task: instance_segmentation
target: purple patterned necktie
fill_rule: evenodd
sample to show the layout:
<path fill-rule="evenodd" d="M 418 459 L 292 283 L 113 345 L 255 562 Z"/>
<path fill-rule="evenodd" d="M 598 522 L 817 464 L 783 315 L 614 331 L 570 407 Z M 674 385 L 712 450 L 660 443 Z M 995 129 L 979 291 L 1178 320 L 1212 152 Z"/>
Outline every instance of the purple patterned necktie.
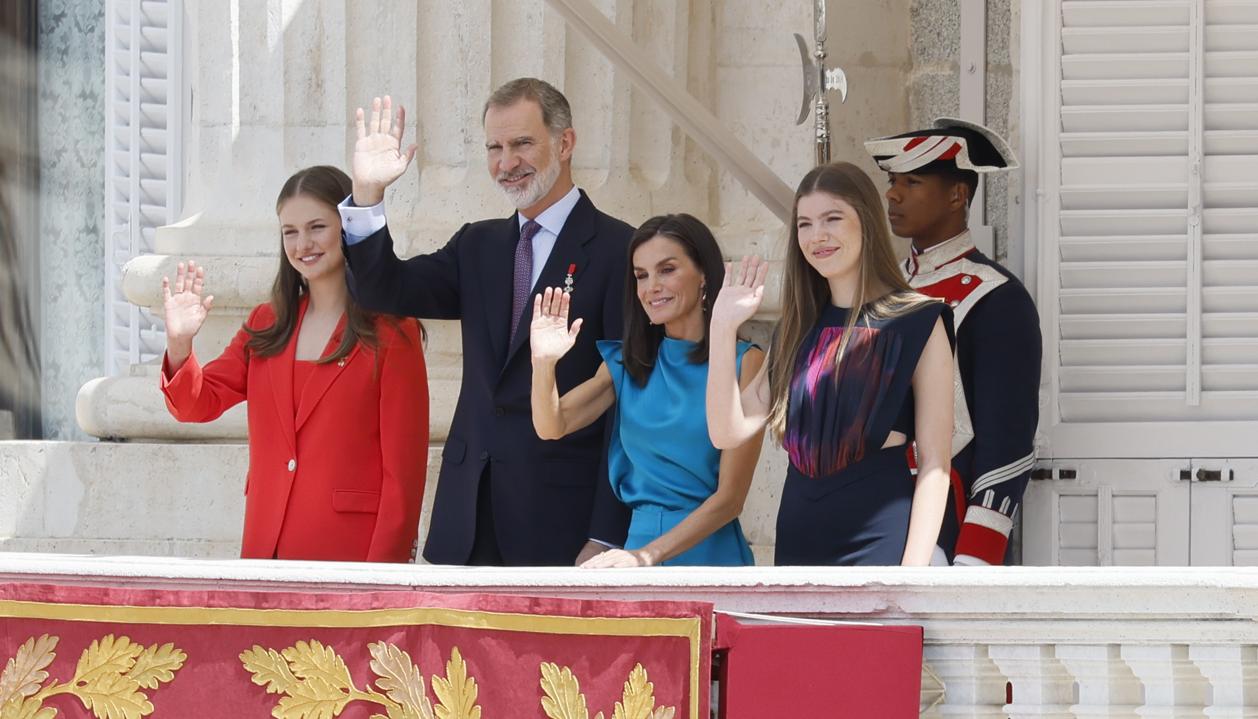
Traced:
<path fill-rule="evenodd" d="M 528 220 L 521 229 L 515 253 L 512 312 L 512 318 L 509 344 L 513 343 L 521 316 L 528 301 L 532 287 L 532 241 L 541 228 L 540 224 L 532 220 Z"/>

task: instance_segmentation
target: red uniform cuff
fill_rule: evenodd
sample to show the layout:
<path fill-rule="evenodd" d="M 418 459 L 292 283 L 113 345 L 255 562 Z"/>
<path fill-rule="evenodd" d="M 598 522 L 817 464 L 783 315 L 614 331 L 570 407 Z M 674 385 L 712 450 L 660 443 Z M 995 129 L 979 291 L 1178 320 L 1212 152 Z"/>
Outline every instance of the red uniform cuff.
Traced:
<path fill-rule="evenodd" d="M 970 506 L 967 511 L 965 521 L 960 530 L 955 551 L 956 557 L 970 558 L 989 565 L 1003 565 L 1009 534 L 1012 528 L 1012 518 L 993 510 L 977 506 Z M 973 564 L 977 562 L 962 560 L 957 564 Z"/>

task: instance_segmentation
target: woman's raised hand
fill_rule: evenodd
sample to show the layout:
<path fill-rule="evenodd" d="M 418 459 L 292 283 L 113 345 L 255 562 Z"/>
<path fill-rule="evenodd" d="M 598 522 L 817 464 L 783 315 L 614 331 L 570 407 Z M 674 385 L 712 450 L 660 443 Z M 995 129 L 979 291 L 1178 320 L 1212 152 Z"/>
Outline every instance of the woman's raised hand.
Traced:
<path fill-rule="evenodd" d="M 403 148 L 402 141 L 405 125 L 405 110 L 400 104 L 394 118 L 391 98 L 387 95 L 382 99 L 376 96 L 373 100 L 369 119 L 365 118 L 364 109 L 358 108 L 356 112 L 356 127 L 357 137 L 351 162 L 351 170 L 354 203 L 359 206 L 374 206 L 383 200 L 385 188 L 404 173 L 417 151 L 417 144 Z"/>
<path fill-rule="evenodd" d="M 547 288 L 542 292 L 535 296 L 532 320 L 530 326 L 530 346 L 532 358 L 536 361 L 556 362 L 572 348 L 579 333 L 583 320 L 578 317 L 569 328 L 568 324 L 570 303 L 570 296 L 559 288 Z"/>
<path fill-rule="evenodd" d="M 713 307 L 712 318 L 712 325 L 736 328 L 754 316 L 763 299 L 765 280 L 768 269 L 768 262 L 757 255 L 746 256 L 738 263 L 726 263 L 726 270 L 723 285 Z"/>
<path fill-rule="evenodd" d="M 179 366 L 191 351 L 192 340 L 202 326 L 212 306 L 213 295 L 203 295 L 205 270 L 191 261 L 178 263 L 173 287 L 168 277 L 163 277 L 162 284 L 164 303 L 164 322 L 166 330 L 168 352 L 173 364 Z"/>

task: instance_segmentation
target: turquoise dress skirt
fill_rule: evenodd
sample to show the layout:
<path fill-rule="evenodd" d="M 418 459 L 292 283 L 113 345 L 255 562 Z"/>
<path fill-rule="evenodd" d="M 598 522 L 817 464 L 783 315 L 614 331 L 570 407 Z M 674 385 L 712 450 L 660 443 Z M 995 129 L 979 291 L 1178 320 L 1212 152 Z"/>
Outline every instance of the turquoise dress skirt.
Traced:
<path fill-rule="evenodd" d="M 665 338 L 660 347 L 656 362 L 645 386 L 639 386 L 628 374 L 622 362 L 622 342 L 605 340 L 597 343 L 612 377 L 616 396 L 613 430 L 608 449 L 609 478 L 616 496 L 633 511 L 625 549 L 639 549 L 676 526 L 716 491 L 721 452 L 711 445 L 706 423 L 705 400 L 708 365 L 691 363 L 688 357 L 696 343 Z M 687 551 L 663 563 L 667 565 L 734 566 L 754 564 L 754 558 L 736 518 Z M 741 360 L 751 343 L 738 342 L 737 367 L 741 368 Z"/>

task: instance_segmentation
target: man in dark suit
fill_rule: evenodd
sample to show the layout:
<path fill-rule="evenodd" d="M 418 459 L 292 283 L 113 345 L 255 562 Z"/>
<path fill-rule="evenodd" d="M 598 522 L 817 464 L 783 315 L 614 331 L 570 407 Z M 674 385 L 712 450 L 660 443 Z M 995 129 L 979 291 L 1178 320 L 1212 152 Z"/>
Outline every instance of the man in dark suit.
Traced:
<path fill-rule="evenodd" d="M 341 206 L 348 264 L 357 301 L 373 310 L 414 317 L 460 320 L 463 348 L 462 384 L 443 457 L 424 557 L 435 564 L 554 565 L 578 563 L 612 545 L 623 544 L 629 515 L 612 493 L 605 470 L 603 421 L 555 442 L 539 440 L 533 428 L 530 407 L 531 363 L 528 350 L 531 296 L 545 287 L 571 286 L 571 315 L 585 320 L 575 346 L 556 369 L 561 394 L 593 375 L 601 361 L 594 341 L 620 337 L 627 246 L 633 228 L 599 211 L 571 179 L 571 160 L 576 139 L 566 98 L 547 82 L 523 77 L 496 90 L 486 102 L 483 117 L 489 174 L 519 211 L 510 217 L 465 224 L 440 251 L 403 260 L 397 257 L 384 219 L 383 192 L 409 165 L 417 146 L 403 147 L 404 109 L 393 118 L 390 98 L 374 99 L 368 123 L 361 108 L 357 113 L 357 140 L 352 161 L 353 194 Z"/>

